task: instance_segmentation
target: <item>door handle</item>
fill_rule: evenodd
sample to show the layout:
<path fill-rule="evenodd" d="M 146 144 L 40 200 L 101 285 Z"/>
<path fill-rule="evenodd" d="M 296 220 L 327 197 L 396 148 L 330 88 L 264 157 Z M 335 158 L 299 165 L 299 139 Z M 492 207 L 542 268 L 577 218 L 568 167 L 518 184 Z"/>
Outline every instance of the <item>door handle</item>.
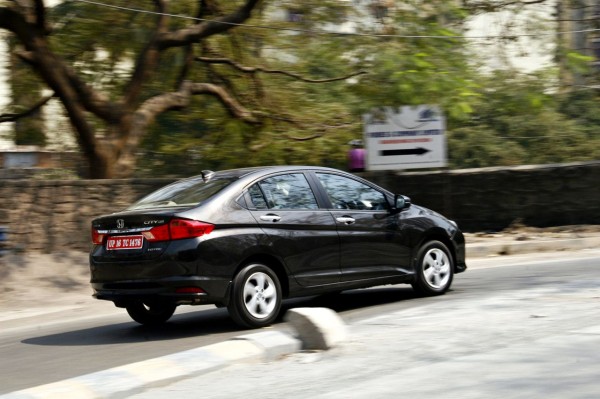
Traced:
<path fill-rule="evenodd" d="M 260 216 L 260 219 L 263 221 L 277 222 L 281 220 L 281 217 L 277 215 L 273 214 L 266 214 L 268 215 L 264 215 Z"/>
<path fill-rule="evenodd" d="M 349 225 L 354 224 L 356 220 L 354 218 L 347 216 L 343 216 L 341 217 L 337 217 L 336 220 L 340 223 L 344 223 L 342 224 Z"/>

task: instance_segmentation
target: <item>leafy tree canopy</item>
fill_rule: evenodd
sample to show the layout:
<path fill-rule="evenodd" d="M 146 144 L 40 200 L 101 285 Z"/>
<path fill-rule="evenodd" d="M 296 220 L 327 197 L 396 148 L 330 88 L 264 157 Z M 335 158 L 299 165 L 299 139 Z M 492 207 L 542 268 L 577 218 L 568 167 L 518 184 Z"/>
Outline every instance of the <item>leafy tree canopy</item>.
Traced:
<path fill-rule="evenodd" d="M 80 147 L 89 162 L 91 177 L 171 174 L 188 175 L 207 168 L 216 169 L 263 164 L 320 164 L 344 168 L 348 141 L 362 135 L 361 115 L 375 107 L 438 103 L 447 115 L 451 167 L 464 167 L 581 160 L 598 158 L 596 93 L 562 96 L 554 91 L 555 70 L 529 76 L 510 70 L 483 73 L 471 48 L 461 37 L 468 17 L 479 12 L 522 6 L 522 2 L 386 1 L 345 2 L 336 0 L 280 1 L 237 0 L 231 1 L 204 0 L 168 2 L 163 0 L 122 2 L 107 0 L 102 3 L 68 0 L 48 10 L 40 0 L 28 4 L 0 1 L 0 27 L 10 31 L 13 53 L 22 61 L 13 77 L 13 91 L 39 92 L 38 97 L 14 99 L 14 104 L 43 104 L 42 86 L 48 86 L 62 105 Z M 30 139 L 43 144 L 44 136 Z"/>

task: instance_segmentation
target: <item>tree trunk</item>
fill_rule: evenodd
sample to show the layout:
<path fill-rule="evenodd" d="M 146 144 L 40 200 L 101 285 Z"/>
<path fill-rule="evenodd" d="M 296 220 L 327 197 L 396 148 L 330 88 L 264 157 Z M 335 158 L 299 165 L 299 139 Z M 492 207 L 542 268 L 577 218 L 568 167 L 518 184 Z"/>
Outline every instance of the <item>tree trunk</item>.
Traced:
<path fill-rule="evenodd" d="M 109 179 L 114 177 L 114 167 L 113 169 L 114 162 L 110 161 L 109 157 L 102 154 L 96 153 L 95 152 L 87 155 L 86 160 L 88 163 L 88 170 L 89 178 L 94 179 Z"/>

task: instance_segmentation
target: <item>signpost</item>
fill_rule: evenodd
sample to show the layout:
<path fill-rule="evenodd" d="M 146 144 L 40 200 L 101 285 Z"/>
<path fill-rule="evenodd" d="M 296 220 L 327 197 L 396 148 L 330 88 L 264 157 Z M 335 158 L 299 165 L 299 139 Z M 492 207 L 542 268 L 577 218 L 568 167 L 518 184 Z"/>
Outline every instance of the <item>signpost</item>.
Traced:
<path fill-rule="evenodd" d="M 369 114 L 364 115 L 364 141 L 367 152 L 367 170 L 391 170 L 445 167 L 447 163 L 447 153 L 445 131 L 445 120 L 439 108 L 433 105 L 421 105 L 412 107 L 406 106 L 398 108 L 387 107 L 375 109 Z"/>

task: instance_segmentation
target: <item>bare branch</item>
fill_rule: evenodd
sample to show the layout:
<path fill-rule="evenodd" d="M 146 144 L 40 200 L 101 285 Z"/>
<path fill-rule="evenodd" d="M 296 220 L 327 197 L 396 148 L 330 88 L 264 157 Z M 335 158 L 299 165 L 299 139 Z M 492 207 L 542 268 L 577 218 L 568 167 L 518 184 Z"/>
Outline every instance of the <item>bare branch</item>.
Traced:
<path fill-rule="evenodd" d="M 232 115 L 250 124 L 258 124 L 260 122 L 251 111 L 244 107 L 222 87 L 213 84 L 201 83 L 184 82 L 179 90 L 175 92 L 161 94 L 151 98 L 144 102 L 133 115 L 131 122 L 131 129 L 128 137 L 122 137 L 116 145 L 122 153 L 126 154 L 130 153 L 132 148 L 136 148 L 141 140 L 147 128 L 155 119 L 160 114 L 170 110 L 183 108 L 188 106 L 193 95 L 204 94 L 208 94 L 217 97 L 229 112 Z"/>
<path fill-rule="evenodd" d="M 179 88 L 187 78 L 189 72 L 191 68 L 192 64 L 194 60 L 194 51 L 193 44 L 189 43 L 184 48 L 184 64 L 181 69 L 177 78 L 175 86 L 177 88 Z M 208 15 L 216 11 L 216 7 L 212 2 L 205 0 L 199 0 L 199 6 L 196 17 L 199 20 L 204 18 Z M 200 24 L 197 20 L 194 24 Z"/>
<path fill-rule="evenodd" d="M 54 92 L 53 94 L 48 96 L 41 99 L 33 105 L 28 109 L 20 113 L 10 113 L 0 114 L 0 123 L 13 122 L 31 115 L 33 114 L 49 102 L 50 98 L 51 99 L 57 96 Z"/>
<path fill-rule="evenodd" d="M 38 29 L 46 35 L 50 33 L 50 30 L 48 26 L 46 21 L 46 17 L 45 6 L 43 0 L 34 0 L 35 11 L 36 17 L 36 25 Z"/>
<path fill-rule="evenodd" d="M 109 103 L 107 99 L 100 95 L 79 78 L 75 72 L 47 48 L 45 38 L 34 32 L 27 23 L 21 14 L 15 13 L 11 10 L 6 8 L 0 8 L 0 28 L 4 27 L 16 34 L 27 49 L 14 52 L 19 58 L 33 67 L 43 76 L 47 75 L 47 82 L 57 95 L 62 98 L 63 89 L 59 90 L 54 86 L 60 80 L 64 85 L 64 79 L 68 80 L 70 88 L 77 96 L 77 100 L 84 106 L 86 110 L 112 122 L 120 116 L 123 108 Z"/>
<path fill-rule="evenodd" d="M 161 35 L 159 42 L 159 46 L 160 50 L 172 47 L 178 47 L 197 42 L 202 39 L 213 35 L 225 32 L 244 22 L 251 17 L 252 10 L 261 0 L 247 0 L 245 4 L 232 13 L 223 17 L 210 21 L 205 22 Z"/>
<path fill-rule="evenodd" d="M 321 133 L 315 134 L 311 136 L 305 137 L 298 137 L 290 136 L 286 134 L 285 134 L 281 136 L 289 140 L 296 141 L 307 141 L 315 139 L 322 137 L 327 133 L 323 132 Z M 255 144 L 249 147 L 249 150 L 253 152 L 257 152 L 271 145 L 271 141 Z"/>
<path fill-rule="evenodd" d="M 90 165 L 98 165 L 106 161 L 106 153 L 100 146 L 96 137 L 93 126 L 87 120 L 86 110 L 82 104 L 81 93 L 74 87 L 64 62 L 50 50 L 44 33 L 38 29 L 31 29 L 35 21 L 30 13 L 25 15 L 6 7 L 0 7 L 0 27 L 13 32 L 24 46 L 26 50 L 21 56 L 36 67 L 36 71 L 61 100 L 73 126 L 78 131 L 77 140 L 83 152 L 90 161 Z M 90 166 L 90 177 L 102 177 L 102 172 Z"/>
<path fill-rule="evenodd" d="M 35 66 L 35 59 L 31 51 L 19 50 L 18 49 L 14 51 L 14 54 L 22 60 L 22 61 L 31 66 Z"/>
<path fill-rule="evenodd" d="M 204 18 L 209 15 L 217 15 L 221 14 L 221 12 L 218 5 L 219 4 L 212 0 L 201 0 L 199 1 L 200 5 L 197 17 L 201 19 Z"/>
<path fill-rule="evenodd" d="M 293 136 L 285 133 L 280 135 L 285 139 L 293 141 L 308 141 L 320 138 L 326 135 L 330 131 L 328 130 L 352 127 L 356 123 L 348 123 L 331 126 L 332 125 L 321 125 L 316 127 L 322 131 L 320 133 L 316 133 L 309 136 L 303 137 Z M 253 145 L 249 147 L 249 151 L 256 152 L 272 144 L 269 140 L 265 142 L 259 143 Z M 280 118 L 269 115 L 264 115 L 265 117 L 278 120 L 282 120 L 297 125 L 301 125 L 303 124 L 296 121 L 291 121 L 284 118 Z M 315 126 L 309 127 L 314 130 Z"/>
<path fill-rule="evenodd" d="M 80 79 L 74 70 L 68 66 L 57 62 L 55 64 L 57 69 L 62 69 L 61 71 L 69 81 L 71 86 L 77 95 L 80 102 L 86 110 L 105 120 L 109 123 L 116 123 L 122 116 L 124 111 L 121 105 L 110 102 L 107 97 L 103 95 L 99 92 L 92 89 L 87 83 Z M 33 53 L 28 51 L 21 50 L 14 53 L 23 61 L 35 68 L 39 68 Z"/>
<path fill-rule="evenodd" d="M 207 94 L 214 96 L 222 103 L 232 116 L 251 124 L 256 124 L 260 123 L 253 112 L 247 109 L 241 104 L 228 92 L 224 88 L 214 84 L 206 83 L 200 83 L 184 82 L 181 87 L 177 92 L 165 93 L 151 98 L 144 102 L 135 113 L 134 125 L 147 125 L 152 122 L 157 115 L 172 109 L 180 109 L 188 106 L 192 95 Z"/>
<path fill-rule="evenodd" d="M 288 139 L 288 140 L 299 141 L 309 141 L 318 138 L 322 137 L 327 133 L 325 132 L 320 132 L 322 133 L 318 133 L 311 136 L 303 137 L 299 137 L 291 136 L 286 134 L 282 135 L 284 137 Z"/>
<path fill-rule="evenodd" d="M 183 84 L 187 77 L 191 68 L 194 58 L 194 50 L 192 44 L 183 47 L 184 62 L 176 80 L 175 87 L 178 88 Z"/>
<path fill-rule="evenodd" d="M 348 129 L 346 128 L 351 127 L 356 124 L 352 122 L 350 123 L 343 123 L 336 125 L 319 125 L 315 126 L 315 125 L 311 126 L 312 131 L 317 129 L 321 131 L 320 133 L 316 133 L 310 136 L 303 137 L 293 136 L 286 134 L 282 134 L 283 137 L 289 140 L 298 141 L 307 141 L 322 137 L 329 131 L 336 129 L 342 129 L 340 128 Z"/>
<path fill-rule="evenodd" d="M 251 124 L 259 124 L 260 122 L 255 116 L 253 112 L 249 110 L 242 105 L 222 87 L 213 84 L 203 83 L 196 83 L 191 85 L 191 94 L 209 94 L 218 98 L 232 116 Z"/>
<path fill-rule="evenodd" d="M 525 1 L 519 0 L 495 1 L 474 1 L 464 0 L 463 3 L 463 8 L 465 8 L 472 12 L 479 13 L 485 13 L 501 11 L 507 7 L 516 6 L 525 6 L 544 3 L 548 0 L 533 0 Z"/>
<path fill-rule="evenodd" d="M 280 70 L 269 69 L 262 67 L 250 67 L 244 66 L 229 59 L 225 58 L 196 57 L 197 62 L 198 61 L 214 64 L 227 64 L 242 72 L 252 74 L 259 72 L 271 74 L 279 74 L 294 78 L 294 79 L 310 83 L 324 83 L 345 80 L 367 73 L 366 71 L 358 71 L 345 76 L 326 79 L 314 79 L 306 78 L 300 75 L 286 71 Z"/>
<path fill-rule="evenodd" d="M 78 76 L 74 70 L 67 65 L 63 65 L 64 72 L 84 108 L 88 111 L 103 119 L 108 123 L 116 123 L 123 115 L 125 111 L 121 105 L 109 101 L 108 97 L 99 91 L 92 88 Z"/>
<path fill-rule="evenodd" d="M 151 72 L 155 69 L 159 59 L 160 51 L 158 47 L 159 37 L 165 33 L 167 28 L 167 22 L 168 18 L 166 12 L 166 5 L 164 0 L 154 0 L 156 9 L 159 14 L 154 32 L 152 37 L 144 49 L 140 54 L 137 60 L 135 68 L 128 85 L 125 91 L 124 102 L 127 108 L 135 108 L 134 104 L 140 93 L 143 85 L 149 77 Z"/>
<path fill-rule="evenodd" d="M 29 24 L 24 16 L 18 12 L 10 8 L 6 7 L 0 7 L 0 28 L 6 29 L 12 32 L 17 35 L 22 42 L 26 45 L 32 40 L 33 34 Z"/>

